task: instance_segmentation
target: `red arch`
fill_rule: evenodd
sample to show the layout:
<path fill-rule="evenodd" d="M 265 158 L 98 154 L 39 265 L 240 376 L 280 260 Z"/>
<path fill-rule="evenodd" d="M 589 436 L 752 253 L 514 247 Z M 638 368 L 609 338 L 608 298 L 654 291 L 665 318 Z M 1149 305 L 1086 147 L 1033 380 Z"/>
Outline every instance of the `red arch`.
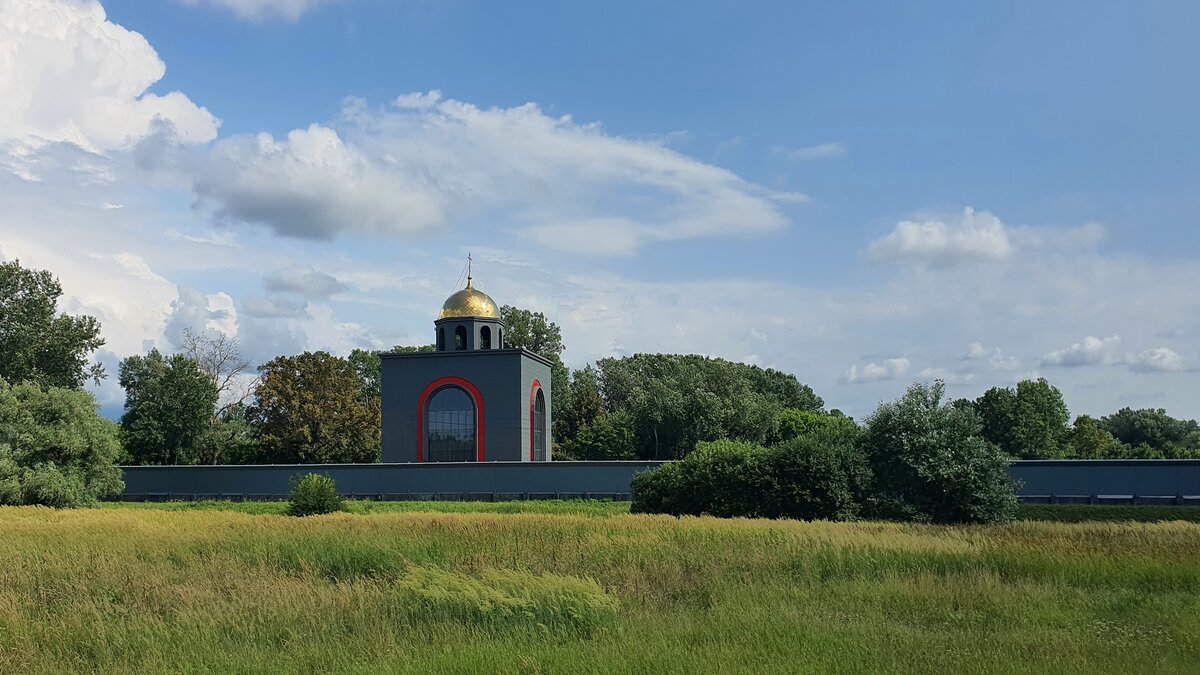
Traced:
<path fill-rule="evenodd" d="M 532 384 L 530 393 L 529 414 L 529 458 L 531 462 L 534 461 L 534 408 L 537 391 L 541 388 L 540 381 L 535 379 Z"/>
<path fill-rule="evenodd" d="M 451 385 L 458 386 L 467 391 L 473 400 L 476 412 L 477 462 L 484 462 L 484 405 L 483 398 L 479 390 L 472 383 L 465 379 L 457 377 L 443 377 L 432 382 L 420 394 L 417 413 L 417 463 L 423 462 L 423 444 L 425 435 L 424 422 L 424 413 L 428 397 L 436 390 L 444 386 Z"/>

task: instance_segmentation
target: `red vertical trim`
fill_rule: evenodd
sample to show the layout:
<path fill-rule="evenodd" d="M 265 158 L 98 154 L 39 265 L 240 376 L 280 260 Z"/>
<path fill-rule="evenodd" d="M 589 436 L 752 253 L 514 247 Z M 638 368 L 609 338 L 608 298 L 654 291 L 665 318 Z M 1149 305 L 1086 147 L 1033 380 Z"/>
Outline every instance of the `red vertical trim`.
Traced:
<path fill-rule="evenodd" d="M 529 458 L 531 462 L 534 461 L 534 408 L 536 400 L 536 395 L 541 386 L 539 380 L 535 379 L 532 384 L 530 393 L 529 416 Z"/>
<path fill-rule="evenodd" d="M 480 392 L 472 383 L 465 379 L 457 377 L 444 377 L 431 382 L 422 392 L 419 397 L 417 415 L 417 463 L 423 462 L 424 421 L 424 412 L 428 398 L 435 390 L 448 385 L 458 386 L 466 390 L 473 400 L 475 407 L 476 415 L 477 461 L 484 462 L 484 405 L 483 398 Z"/>

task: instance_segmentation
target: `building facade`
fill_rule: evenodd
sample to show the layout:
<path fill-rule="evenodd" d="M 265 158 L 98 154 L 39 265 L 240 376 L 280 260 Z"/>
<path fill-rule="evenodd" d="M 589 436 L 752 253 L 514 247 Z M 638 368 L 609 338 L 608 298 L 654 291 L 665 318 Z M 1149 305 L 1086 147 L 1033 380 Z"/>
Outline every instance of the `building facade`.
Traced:
<path fill-rule="evenodd" d="M 504 324 L 496 304 L 488 295 L 474 288 L 470 275 L 465 288 L 448 297 L 435 324 L 435 352 L 383 354 L 381 367 L 382 389 L 382 461 L 388 463 L 434 462 L 551 461 L 551 362 L 530 351 L 504 346 Z"/>

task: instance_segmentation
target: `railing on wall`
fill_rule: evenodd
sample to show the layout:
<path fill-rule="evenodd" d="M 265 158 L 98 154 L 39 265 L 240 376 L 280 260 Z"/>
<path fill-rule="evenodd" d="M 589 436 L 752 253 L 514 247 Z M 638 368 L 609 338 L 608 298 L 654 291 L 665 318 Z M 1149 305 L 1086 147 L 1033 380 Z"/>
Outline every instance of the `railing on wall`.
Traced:
<path fill-rule="evenodd" d="M 633 475 L 664 463 L 656 461 L 541 462 L 382 464 L 167 466 L 123 467 L 126 487 L 122 498 L 132 501 L 218 499 L 247 500 L 273 500 L 286 498 L 292 478 L 314 472 L 332 476 L 344 497 L 383 500 L 460 500 L 483 501 L 560 498 L 628 499 Z M 1021 501 L 1051 503 L 1149 503 L 1200 504 L 1200 460 L 1029 460 L 1015 462 L 1009 472 L 1022 484 L 1019 493 Z"/>

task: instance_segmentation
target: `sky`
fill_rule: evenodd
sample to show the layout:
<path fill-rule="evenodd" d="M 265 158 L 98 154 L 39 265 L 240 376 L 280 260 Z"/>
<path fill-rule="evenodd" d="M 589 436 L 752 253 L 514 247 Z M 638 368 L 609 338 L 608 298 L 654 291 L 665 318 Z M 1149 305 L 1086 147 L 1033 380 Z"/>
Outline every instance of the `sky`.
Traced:
<path fill-rule="evenodd" d="M 96 356 L 111 375 L 94 390 L 105 414 L 119 416 L 124 395 L 115 379 L 120 359 L 153 348 L 175 350 L 185 329 L 225 332 L 258 364 L 282 354 L 431 343 L 439 304 L 459 286 L 467 253 L 473 254 L 476 286 L 502 303 L 540 311 L 562 328 L 568 366 L 639 352 L 700 353 L 794 373 L 833 406 L 860 418 L 916 381 L 944 380 L 955 398 L 1041 376 L 1060 388 L 1072 413 L 1102 415 L 1126 406 L 1163 408 L 1179 417 L 1200 418 L 1200 101 L 1199 2 L 646 2 L 496 2 L 455 0 L 0 0 L 0 259 L 51 270 L 63 282 L 62 310 L 99 317 L 107 343 Z"/>

